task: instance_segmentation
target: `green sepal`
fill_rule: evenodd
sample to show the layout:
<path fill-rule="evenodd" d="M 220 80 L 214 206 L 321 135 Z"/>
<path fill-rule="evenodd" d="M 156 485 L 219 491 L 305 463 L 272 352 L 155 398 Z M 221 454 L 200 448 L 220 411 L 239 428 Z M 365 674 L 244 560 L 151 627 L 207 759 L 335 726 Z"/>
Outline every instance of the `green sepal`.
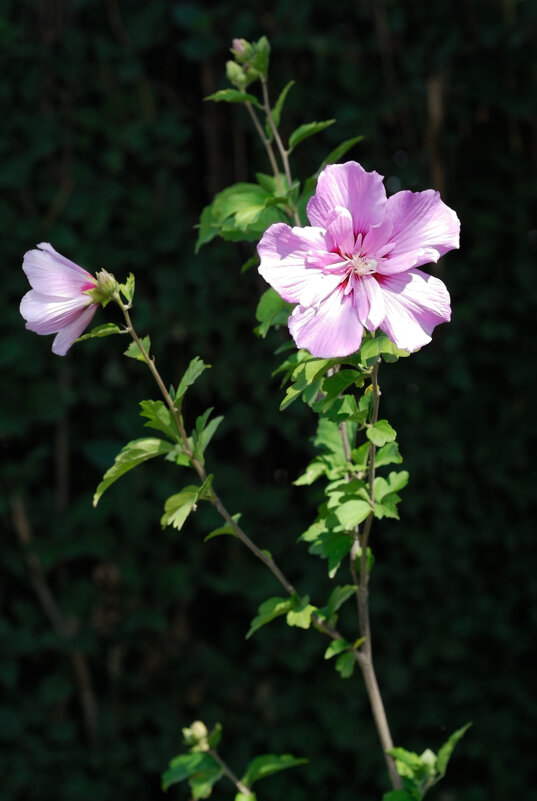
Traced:
<path fill-rule="evenodd" d="M 127 333 L 127 331 L 112 323 L 105 323 L 107 324 L 102 324 L 95 327 L 88 332 L 77 338 L 74 342 L 80 342 L 84 340 L 95 338 L 102 338 L 110 335 Z"/>
<path fill-rule="evenodd" d="M 190 513 L 196 509 L 197 502 L 200 500 L 210 500 L 212 496 L 212 492 L 211 487 L 213 478 L 210 474 L 201 486 L 192 485 L 185 487 L 182 491 L 171 496 L 166 500 L 164 508 L 164 513 L 161 518 L 161 523 L 162 529 L 171 524 L 176 530 L 181 530 Z"/>
<path fill-rule="evenodd" d="M 289 136 L 288 153 L 291 153 L 294 148 L 301 142 L 313 135 L 317 134 L 335 123 L 335 119 L 325 121 L 308 123 L 300 126 Z"/>
<path fill-rule="evenodd" d="M 164 440 L 156 438 L 140 438 L 126 444 L 115 459 L 115 463 L 107 470 L 97 488 L 93 498 L 93 506 L 95 507 L 106 490 L 119 478 L 130 470 L 148 459 L 167 454 L 174 449 L 174 445 Z"/>
<path fill-rule="evenodd" d="M 285 769 L 308 763 L 308 759 L 294 757 L 293 755 L 287 754 L 276 755 L 272 754 L 265 754 L 255 758 L 249 763 L 243 776 L 240 781 L 249 788 L 256 782 Z M 251 800 L 251 795 L 247 797 Z"/>
<path fill-rule="evenodd" d="M 124 355 L 130 358 L 144 362 L 146 362 L 146 359 L 137 343 L 133 340 L 129 345 L 127 349 L 124 353 Z M 151 342 L 149 336 L 140 338 L 141 345 L 149 357 L 150 352 L 150 348 Z"/>

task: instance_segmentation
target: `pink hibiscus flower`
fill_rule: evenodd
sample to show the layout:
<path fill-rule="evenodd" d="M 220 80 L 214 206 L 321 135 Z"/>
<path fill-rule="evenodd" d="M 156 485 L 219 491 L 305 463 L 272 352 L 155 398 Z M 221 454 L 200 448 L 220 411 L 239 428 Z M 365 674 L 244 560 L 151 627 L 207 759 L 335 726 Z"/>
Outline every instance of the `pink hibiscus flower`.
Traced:
<path fill-rule="evenodd" d="M 371 332 L 379 328 L 402 350 L 413 351 L 430 342 L 432 332 L 437 324 L 450 320 L 451 312 L 449 294 L 443 282 L 415 268 L 433 261 L 459 245 L 460 223 L 455 212 L 443 203 L 438 192 L 431 190 L 421 192 L 401 191 L 387 198 L 380 174 L 366 171 L 357 163 L 352 161 L 344 164 L 327 166 L 320 174 L 315 195 L 308 202 L 307 213 L 311 226 L 300 228 L 278 223 L 269 226 L 259 244 L 260 274 L 287 301 L 298 304 L 289 318 L 289 329 L 297 345 L 317 357 L 344 357 L 359 349 L 365 328 Z"/>
<path fill-rule="evenodd" d="M 98 304 L 85 292 L 96 287 L 97 281 L 91 274 L 60 254 L 48 243 L 41 243 L 34 249 L 27 252 L 24 257 L 23 267 L 32 288 L 23 297 L 19 309 L 26 322 L 26 328 L 39 334 L 57 333 L 52 346 L 52 352 L 63 356 L 88 325 L 96 311 Z"/>

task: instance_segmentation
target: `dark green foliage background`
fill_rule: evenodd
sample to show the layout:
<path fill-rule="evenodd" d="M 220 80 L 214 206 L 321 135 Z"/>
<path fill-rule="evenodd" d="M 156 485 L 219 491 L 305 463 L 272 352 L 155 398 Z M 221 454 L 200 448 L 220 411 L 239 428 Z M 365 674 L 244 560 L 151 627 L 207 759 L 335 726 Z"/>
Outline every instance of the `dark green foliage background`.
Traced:
<path fill-rule="evenodd" d="M 322 637 L 274 623 L 245 644 L 244 634 L 259 602 L 279 591 L 271 576 L 229 537 L 201 544 L 216 519 L 203 506 L 182 533 L 160 530 L 158 519 L 164 498 L 193 480 L 165 463 L 142 467 L 120 481 L 93 511 L 91 493 L 122 443 L 143 433 L 136 403 L 157 394 L 141 365 L 121 358 L 123 339 L 76 345 L 64 360 L 50 355 L 50 340 L 25 331 L 17 307 L 27 285 L 20 267 L 23 252 L 43 240 L 93 270 L 105 266 L 122 279 L 132 269 L 139 285 L 134 317 L 141 333 L 151 333 L 162 371 L 172 383 L 196 353 L 213 364 L 188 398 L 189 420 L 210 404 L 226 417 L 208 457 L 220 493 L 261 547 L 268 547 L 298 585 L 321 603 L 330 589 L 324 566 L 293 543 L 312 518 L 320 492 L 290 485 L 310 458 L 314 418 L 297 403 L 281 415 L 273 352 L 285 332 L 258 342 L 251 331 L 261 284 L 255 272 L 239 275 L 253 248 L 214 242 L 194 257 L 195 226 L 201 209 L 218 189 L 268 167 L 242 108 L 202 103 L 203 96 L 224 86 L 224 63 L 232 36 L 271 39 L 273 94 L 295 77 L 282 130 L 287 134 L 302 122 L 337 117 L 338 124 L 297 150 L 294 174 L 305 179 L 339 141 L 363 133 L 366 139 L 349 155 L 387 175 L 389 190 L 437 187 L 462 220 L 462 246 L 437 267 L 452 293 L 454 322 L 437 330 L 432 344 L 408 360 L 382 368 L 383 412 L 397 429 L 412 481 L 404 496 L 401 522 L 376 525 L 372 609 L 377 669 L 397 744 L 414 749 L 437 748 L 450 732 L 471 719 L 475 724 L 457 750 L 445 783 L 430 794 L 441 801 L 513 801 L 531 796 L 537 710 L 532 659 L 537 595 L 531 502 L 535 484 L 535 373 L 537 97 L 537 5 L 527 0 L 296 2 L 223 2 L 209 11 L 204 3 L 124 0 L 22 0 L 2 5 L 0 23 L 2 314 L 0 441 L 2 453 L 2 562 L 0 638 L 1 801 L 117 801 L 160 798 L 159 774 L 180 747 L 180 728 L 195 718 L 224 722 L 223 754 L 238 773 L 258 752 L 289 752 L 310 758 L 311 765 L 270 780 L 259 788 L 262 799 L 378 799 L 388 783 L 360 680 L 342 681 L 322 658 Z M 69 645 L 54 632 L 34 592 L 12 520 L 15 500 L 22 498 L 49 586 L 59 607 L 78 631 Z M 89 666 L 98 706 L 97 744 L 89 746 L 69 654 L 81 648 Z M 214 797 L 231 798 L 232 787 L 221 783 Z M 188 798 L 186 786 L 170 790 L 172 798 Z"/>

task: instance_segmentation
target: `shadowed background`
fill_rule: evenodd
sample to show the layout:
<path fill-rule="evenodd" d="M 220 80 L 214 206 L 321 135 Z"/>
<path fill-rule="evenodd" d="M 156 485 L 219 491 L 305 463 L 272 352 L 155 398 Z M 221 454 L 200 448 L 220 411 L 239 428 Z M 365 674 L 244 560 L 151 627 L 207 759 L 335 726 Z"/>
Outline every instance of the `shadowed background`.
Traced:
<path fill-rule="evenodd" d="M 125 343 L 119 338 L 77 344 L 63 360 L 50 354 L 51 340 L 25 331 L 17 306 L 28 285 L 20 267 L 24 252 L 42 240 L 93 271 L 104 266 L 121 278 L 136 273 L 135 325 L 150 334 L 165 380 L 176 383 L 194 354 L 213 364 L 190 394 L 185 412 L 190 422 L 209 405 L 226 417 L 207 455 L 219 493 L 260 547 L 269 548 L 298 587 L 322 602 L 330 588 L 325 566 L 294 541 L 314 517 L 321 490 L 291 486 L 311 456 L 315 417 L 297 403 L 281 414 L 273 350 L 287 338 L 283 330 L 260 342 L 252 332 L 256 302 L 264 287 L 255 272 L 239 273 L 254 247 L 214 241 L 194 257 L 195 223 L 214 192 L 269 168 L 244 109 L 201 102 L 203 96 L 225 86 L 224 67 L 232 37 L 268 37 L 272 46 L 271 97 L 295 77 L 281 128 L 286 135 L 303 122 L 337 117 L 338 124 L 298 148 L 292 165 L 295 177 L 306 178 L 343 138 L 366 136 L 348 156 L 386 175 L 388 190 L 437 188 L 463 221 L 461 250 L 444 257 L 436 270 L 452 293 L 453 319 L 420 354 L 381 369 L 382 412 L 395 426 L 412 482 L 404 492 L 401 522 L 375 523 L 371 607 L 377 670 L 396 744 L 415 750 L 436 749 L 452 731 L 471 719 L 474 725 L 456 751 L 445 782 L 432 792 L 439 801 L 499 801 L 529 798 L 537 716 L 531 651 L 535 629 L 535 550 L 530 505 L 535 485 L 535 372 L 537 93 L 537 4 L 515 0 L 322 2 L 222 2 L 209 11 L 205 3 L 124 0 L 24 0 L 3 4 L 0 19 L 2 124 L 1 128 L 2 348 L 3 391 L 0 401 L 2 560 L 0 639 L 0 769 L 3 801 L 119 801 L 160 798 L 159 774 L 180 748 L 180 729 L 196 718 L 225 725 L 221 752 L 238 774 L 257 753 L 290 752 L 312 761 L 259 787 L 262 799 L 377 799 L 387 787 L 383 762 L 360 679 L 341 680 L 322 656 L 326 644 L 317 633 L 291 630 L 278 620 L 245 643 L 244 635 L 260 601 L 280 592 L 272 577 L 240 545 L 225 537 L 203 544 L 203 536 L 219 521 L 203 505 L 181 533 L 158 525 L 163 501 L 194 477 L 165 463 L 147 465 L 120 480 L 93 511 L 91 493 L 123 443 L 144 434 L 136 404 L 158 394 L 142 365 L 120 357 Z M 231 798 L 233 787 L 220 783 L 214 797 Z M 168 791 L 172 798 L 188 798 L 186 785 Z M 352 604 L 341 626 L 352 633 Z M 94 322 L 117 319 L 112 308 Z"/>

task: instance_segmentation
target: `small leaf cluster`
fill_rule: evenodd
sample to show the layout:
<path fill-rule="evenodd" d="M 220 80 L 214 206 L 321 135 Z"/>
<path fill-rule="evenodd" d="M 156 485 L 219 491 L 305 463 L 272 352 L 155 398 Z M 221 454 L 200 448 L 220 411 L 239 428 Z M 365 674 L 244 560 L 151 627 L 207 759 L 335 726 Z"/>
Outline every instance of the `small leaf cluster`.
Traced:
<path fill-rule="evenodd" d="M 188 780 L 192 799 L 200 799 L 209 797 L 215 784 L 226 775 L 227 768 L 216 752 L 222 738 L 222 726 L 218 722 L 210 733 L 202 721 L 195 721 L 190 727 L 182 729 L 184 744 L 189 748 L 188 752 L 177 756 L 170 761 L 168 769 L 162 774 L 162 789 L 166 791 L 173 785 Z M 256 757 L 249 762 L 242 776 L 238 782 L 239 790 L 235 797 L 235 801 L 256 801 L 255 793 L 251 789 L 258 781 L 283 770 L 307 763 L 307 759 L 295 757 L 289 754 L 265 754 Z"/>
<path fill-rule="evenodd" d="M 472 724 L 468 723 L 453 733 L 440 749 L 437 754 L 430 749 L 426 749 L 421 755 L 398 747 L 392 749 L 388 752 L 395 760 L 397 770 L 402 779 L 404 789 L 388 792 L 383 797 L 383 801 L 421 801 L 431 787 L 444 778 L 450 758 L 456 745 Z"/>
<path fill-rule="evenodd" d="M 117 456 L 113 465 L 107 470 L 94 495 L 93 504 L 95 507 L 105 491 L 124 474 L 145 461 L 160 456 L 180 466 L 204 465 L 206 449 L 223 419 L 219 416 L 210 418 L 214 409 L 210 408 L 197 417 L 191 435 L 183 437 L 184 427 L 182 408 L 187 391 L 210 365 L 196 356 L 189 364 L 176 389 L 170 387 L 169 396 L 172 407 L 160 400 L 145 400 L 140 402 L 140 415 L 145 421 L 144 426 L 157 431 L 165 437 L 143 437 L 127 443 Z M 213 476 L 209 475 L 201 485 L 189 485 L 166 500 L 161 521 L 162 527 L 170 526 L 180 531 L 189 515 L 197 509 L 198 501 L 213 501 L 212 484 Z M 147 361 L 137 342 L 132 342 L 124 355 L 138 360 Z M 149 354 L 150 344 L 149 337 L 144 337 L 141 341 L 145 354 Z M 221 530 L 217 533 L 232 533 L 227 531 Z M 217 536 L 214 531 L 210 536 Z"/>

